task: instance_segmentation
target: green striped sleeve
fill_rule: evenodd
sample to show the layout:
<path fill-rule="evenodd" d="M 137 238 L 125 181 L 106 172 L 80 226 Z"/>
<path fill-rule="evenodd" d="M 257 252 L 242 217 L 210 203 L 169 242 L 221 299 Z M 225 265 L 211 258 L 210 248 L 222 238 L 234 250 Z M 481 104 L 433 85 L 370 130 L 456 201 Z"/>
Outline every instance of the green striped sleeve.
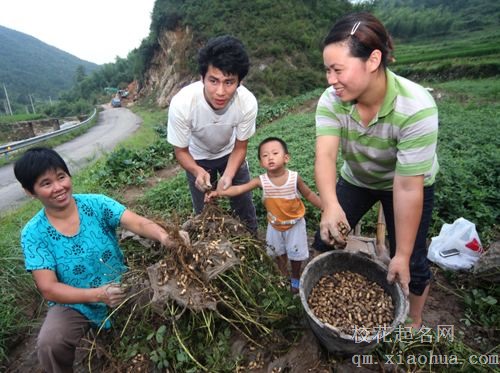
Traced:
<path fill-rule="evenodd" d="M 438 111 L 436 106 L 432 107 L 420 110 L 419 112 L 412 115 L 405 121 L 402 127 L 403 128 L 407 126 L 410 126 L 417 122 L 422 121 L 432 116 L 437 115 Z"/>
<path fill-rule="evenodd" d="M 402 140 L 398 145 L 398 150 L 408 150 L 418 148 L 426 147 L 433 144 L 437 142 L 438 131 L 433 131 L 433 132 L 414 138 L 410 138 Z"/>
<path fill-rule="evenodd" d="M 430 171 L 433 165 L 434 159 L 430 159 L 421 162 L 409 164 L 404 165 L 398 162 L 397 161 L 396 168 L 396 173 L 403 176 L 411 176 L 424 174 Z"/>
<path fill-rule="evenodd" d="M 328 126 L 325 126 L 321 127 L 316 127 L 316 136 L 326 136 L 324 135 L 332 136 L 336 136 L 340 137 L 341 135 L 341 128 L 330 127 Z"/>

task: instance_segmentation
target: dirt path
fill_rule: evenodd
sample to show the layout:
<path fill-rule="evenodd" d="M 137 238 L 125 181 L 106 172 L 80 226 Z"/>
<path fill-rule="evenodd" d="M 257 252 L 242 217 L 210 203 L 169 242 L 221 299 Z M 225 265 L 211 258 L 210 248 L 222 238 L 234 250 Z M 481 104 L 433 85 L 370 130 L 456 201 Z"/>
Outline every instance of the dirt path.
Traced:
<path fill-rule="evenodd" d="M 169 179 L 175 175 L 183 169 L 177 164 L 175 164 L 163 169 L 157 170 L 153 176 L 147 179 L 143 186 L 131 186 L 125 189 L 122 193 L 123 203 L 129 207 L 134 206 L 138 199 L 143 196 L 145 191 L 153 187 L 158 183 L 163 180 Z"/>
<path fill-rule="evenodd" d="M 143 120 L 131 111 L 125 108 L 118 108 L 112 109 L 108 107 L 98 114 L 98 123 L 92 127 L 85 133 L 63 144 L 59 145 L 54 148 L 63 158 L 66 162 L 71 172 L 75 172 L 103 154 L 110 151 L 121 141 L 128 137 L 137 130 Z M 13 165 L 7 165 L 0 168 L 0 214 L 10 210 L 16 208 L 28 198 L 14 176 L 13 169 Z"/>

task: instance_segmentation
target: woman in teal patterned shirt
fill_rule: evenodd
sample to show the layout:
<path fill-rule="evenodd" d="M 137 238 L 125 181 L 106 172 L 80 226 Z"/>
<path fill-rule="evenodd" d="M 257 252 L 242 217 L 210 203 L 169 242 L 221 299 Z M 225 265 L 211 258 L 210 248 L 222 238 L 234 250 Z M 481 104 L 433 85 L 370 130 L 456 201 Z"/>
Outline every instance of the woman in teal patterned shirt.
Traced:
<path fill-rule="evenodd" d="M 71 175 L 65 162 L 57 152 L 47 148 L 34 148 L 29 150 L 15 163 L 14 174 L 28 195 L 38 199 L 44 207 L 26 224 L 21 233 L 21 244 L 25 259 L 25 267 L 31 273 L 38 289 L 50 305 L 37 339 L 38 357 L 43 368 L 49 372 L 72 372 L 76 348 L 80 340 L 91 326 L 109 327 L 108 308 L 120 304 L 126 296 L 118 284 L 121 276 L 126 270 L 123 255 L 118 245 L 116 230 L 118 225 L 141 236 L 157 241 L 169 248 L 175 244 L 165 230 L 155 223 L 134 213 L 118 202 L 104 195 L 92 194 L 73 194 Z M 179 231 L 181 237 L 187 242 L 188 238 L 185 232 Z"/>

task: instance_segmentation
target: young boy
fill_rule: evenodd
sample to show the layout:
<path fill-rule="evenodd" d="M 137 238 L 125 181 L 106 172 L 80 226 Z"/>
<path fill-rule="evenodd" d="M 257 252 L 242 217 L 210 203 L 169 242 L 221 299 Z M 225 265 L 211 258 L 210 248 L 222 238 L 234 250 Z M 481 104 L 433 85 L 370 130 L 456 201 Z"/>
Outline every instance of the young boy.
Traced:
<path fill-rule="evenodd" d="M 292 293 L 298 293 L 300 272 L 302 263 L 309 256 L 305 219 L 305 207 L 301 199 L 301 195 L 315 206 L 321 209 L 321 201 L 317 194 L 313 193 L 296 172 L 288 170 L 286 166 L 290 159 L 286 143 L 282 139 L 275 137 L 268 137 L 259 144 L 258 153 L 260 164 L 267 172 L 242 185 L 232 186 L 227 189 L 210 192 L 205 199 L 209 200 L 214 197 L 223 196 L 232 197 L 252 190 L 258 187 L 263 189 L 263 202 L 267 212 L 268 225 L 266 234 L 267 250 L 270 256 L 275 257 L 279 268 L 284 276 L 288 276 L 288 258 L 291 264 L 291 289 Z"/>

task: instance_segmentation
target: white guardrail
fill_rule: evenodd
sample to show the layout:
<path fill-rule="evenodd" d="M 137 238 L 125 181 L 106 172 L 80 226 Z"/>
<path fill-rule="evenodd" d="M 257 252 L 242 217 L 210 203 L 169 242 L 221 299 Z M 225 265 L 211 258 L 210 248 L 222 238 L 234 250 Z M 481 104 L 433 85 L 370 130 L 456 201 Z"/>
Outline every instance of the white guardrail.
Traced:
<path fill-rule="evenodd" d="M 89 118 L 84 121 L 74 125 L 58 130 L 41 135 L 27 139 L 13 142 L 4 145 L 0 145 L 0 155 L 5 154 L 7 155 L 8 153 L 37 143 L 72 131 L 73 130 L 79 128 L 88 123 L 94 118 L 97 112 L 97 109 L 94 109 L 94 111 Z"/>

